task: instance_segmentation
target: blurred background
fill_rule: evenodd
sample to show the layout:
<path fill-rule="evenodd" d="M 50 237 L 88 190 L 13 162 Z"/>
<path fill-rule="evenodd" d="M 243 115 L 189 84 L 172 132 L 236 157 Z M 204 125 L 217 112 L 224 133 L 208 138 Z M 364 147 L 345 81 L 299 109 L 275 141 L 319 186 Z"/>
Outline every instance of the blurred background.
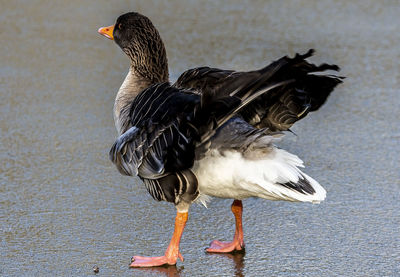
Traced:
<path fill-rule="evenodd" d="M 0 276 L 93 276 L 93 266 L 99 266 L 98 276 L 400 276 L 400 129 L 399 125 L 400 111 L 399 89 L 400 77 L 400 1 L 327 1 L 308 0 L 286 1 L 139 1 L 1 1 L 0 18 Z M 148 16 L 158 29 L 166 45 L 172 81 L 186 69 L 204 65 L 239 70 L 259 68 L 281 57 L 314 48 L 317 52 L 312 61 L 338 64 L 347 78 L 334 92 L 323 107 L 295 125 L 293 129 L 297 136 L 288 134 L 279 145 L 305 160 L 307 173 L 319 181 L 328 191 L 327 200 L 319 205 L 249 199 L 244 202 L 245 255 L 206 255 L 204 250 L 212 239 L 232 239 L 234 223 L 230 210 L 231 200 L 214 199 L 207 208 L 193 204 L 181 244 L 181 251 L 185 259 L 175 267 L 151 269 L 128 269 L 132 255 L 162 255 L 172 234 L 175 209 L 172 204 L 155 202 L 138 179 L 121 176 L 108 159 L 108 152 L 116 136 L 112 113 L 115 95 L 128 70 L 129 62 L 117 45 L 96 33 L 99 27 L 113 24 L 119 15 L 129 11 L 138 11 Z"/>

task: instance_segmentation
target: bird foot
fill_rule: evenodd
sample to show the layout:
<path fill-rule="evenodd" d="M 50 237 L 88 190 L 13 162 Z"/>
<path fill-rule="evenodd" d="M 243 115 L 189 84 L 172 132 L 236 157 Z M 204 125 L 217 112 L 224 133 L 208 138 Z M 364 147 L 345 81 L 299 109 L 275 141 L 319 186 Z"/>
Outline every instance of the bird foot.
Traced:
<path fill-rule="evenodd" d="M 165 255 L 163 256 L 155 257 L 151 257 L 133 256 L 131 262 L 130 267 L 154 267 L 166 265 L 175 265 L 177 261 L 178 256 L 182 262 L 183 258 L 180 252 L 177 257 L 170 257 Z"/>
<path fill-rule="evenodd" d="M 210 247 L 206 249 L 207 252 L 212 253 L 229 253 L 235 251 L 240 251 L 244 249 L 244 243 L 243 241 L 235 240 L 231 242 L 223 242 L 216 240 L 215 240 L 211 242 Z"/>

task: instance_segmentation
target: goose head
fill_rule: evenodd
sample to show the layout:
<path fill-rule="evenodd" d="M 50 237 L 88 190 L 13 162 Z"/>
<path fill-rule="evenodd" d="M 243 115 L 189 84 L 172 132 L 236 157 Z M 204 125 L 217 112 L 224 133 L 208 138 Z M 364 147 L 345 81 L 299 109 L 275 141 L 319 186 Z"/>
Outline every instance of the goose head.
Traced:
<path fill-rule="evenodd" d="M 99 28 L 98 32 L 104 36 L 114 41 L 130 59 L 132 73 L 141 77 L 154 83 L 164 82 L 168 81 L 168 65 L 165 47 L 163 42 L 159 33 L 152 23 L 149 18 L 136 12 L 129 12 L 118 17 L 114 25 L 106 27 Z"/>

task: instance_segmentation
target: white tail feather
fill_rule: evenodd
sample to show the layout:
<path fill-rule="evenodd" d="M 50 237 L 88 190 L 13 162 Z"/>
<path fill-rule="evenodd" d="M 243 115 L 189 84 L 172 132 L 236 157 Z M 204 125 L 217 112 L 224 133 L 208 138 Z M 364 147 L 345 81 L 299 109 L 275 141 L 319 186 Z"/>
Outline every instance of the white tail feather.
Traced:
<path fill-rule="evenodd" d="M 299 167 L 304 167 L 302 161 L 296 156 L 282 149 L 279 149 L 271 145 L 267 153 L 260 158 L 255 159 L 247 158 L 250 154 L 246 153 L 246 158 L 239 152 L 230 150 L 226 151 L 222 154 L 217 150 L 213 150 L 208 153 L 205 158 L 195 163 L 193 170 L 199 182 L 199 189 L 201 194 L 218 197 L 225 198 L 243 199 L 249 197 L 259 197 L 274 200 L 296 201 L 318 203 L 324 200 L 326 196 L 326 192 L 320 184 L 304 173 L 300 171 Z M 301 178 L 306 179 L 310 184 L 315 192 L 312 194 L 302 191 L 300 191 L 281 185 L 290 182 L 297 183 Z"/>

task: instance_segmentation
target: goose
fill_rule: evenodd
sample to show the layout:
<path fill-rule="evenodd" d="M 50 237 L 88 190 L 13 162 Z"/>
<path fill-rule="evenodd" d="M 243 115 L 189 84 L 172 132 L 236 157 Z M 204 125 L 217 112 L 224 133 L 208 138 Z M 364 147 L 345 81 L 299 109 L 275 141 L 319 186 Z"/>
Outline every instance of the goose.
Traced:
<path fill-rule="evenodd" d="M 342 77 L 322 73 L 327 70 L 339 71 L 339 66 L 327 64 L 315 65 L 306 60 L 315 53 L 312 49 L 304 54 L 297 54 L 292 58 L 285 56 L 258 70 L 243 72 L 207 67 L 199 67 L 185 71 L 174 83 L 170 83 L 166 50 L 159 33 L 148 17 L 136 12 L 129 12 L 118 17 L 114 25 L 100 28 L 98 32 L 116 43 L 130 59 L 130 70 L 117 93 L 114 105 L 114 118 L 118 136 L 109 153 L 109 157 L 122 175 L 138 176 L 154 200 L 173 202 L 177 211 L 173 235 L 164 255 L 156 257 L 133 256 L 130 267 L 149 267 L 176 264 L 178 258 L 184 261 L 178 246 L 187 220 L 190 205 L 195 202 L 206 204 L 213 197 L 233 199 L 231 210 L 235 218 L 235 232 L 232 242 L 212 241 L 206 252 L 225 253 L 244 250 L 244 239 L 242 222 L 243 200 L 250 197 L 256 197 L 271 200 L 318 203 L 325 199 L 326 191 L 320 184 L 301 170 L 303 164 L 302 159 L 274 145 L 285 130 L 290 132 L 290 127 L 309 113 L 319 109 L 336 86 L 342 82 Z"/>

